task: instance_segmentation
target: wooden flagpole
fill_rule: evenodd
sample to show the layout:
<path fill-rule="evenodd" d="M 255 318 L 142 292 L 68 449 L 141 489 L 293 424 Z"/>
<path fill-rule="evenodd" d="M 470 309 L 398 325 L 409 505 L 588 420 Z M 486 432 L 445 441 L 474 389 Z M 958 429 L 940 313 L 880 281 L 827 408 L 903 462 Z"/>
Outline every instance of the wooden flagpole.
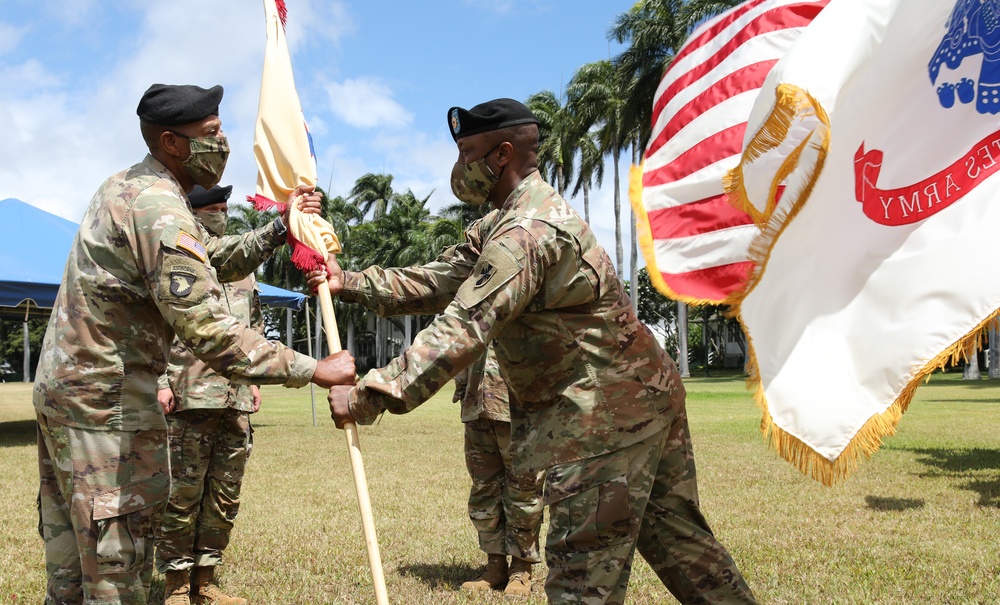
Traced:
<path fill-rule="evenodd" d="M 384 576 L 363 463 L 356 424 L 348 421 L 343 428 L 347 442 L 355 486 L 362 519 L 362 524 L 367 547 L 368 556 L 376 598 L 377 605 L 389 605 Z M 333 307 L 332 297 L 328 288 L 324 285 L 320 285 L 317 290 L 328 346 L 331 354 L 341 351 L 340 339 Z"/>

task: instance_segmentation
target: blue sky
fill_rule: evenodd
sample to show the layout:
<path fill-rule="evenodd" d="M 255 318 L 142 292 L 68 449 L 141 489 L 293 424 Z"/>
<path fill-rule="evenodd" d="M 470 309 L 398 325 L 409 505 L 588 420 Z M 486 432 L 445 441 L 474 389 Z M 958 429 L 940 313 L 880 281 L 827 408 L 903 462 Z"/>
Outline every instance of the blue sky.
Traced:
<path fill-rule="evenodd" d="M 559 92 L 580 65 L 614 55 L 622 49 L 605 37 L 616 16 L 629 8 L 634 0 L 440 0 L 377 2 L 354 0 L 289 0 L 288 36 L 297 88 L 315 143 L 320 184 L 335 194 L 346 194 L 357 178 L 368 172 L 393 174 L 395 189 L 430 197 L 432 210 L 454 202 L 447 179 L 457 154 L 446 125 L 446 110 L 453 105 L 468 106 L 503 95 L 523 100 L 544 88 Z M 227 89 L 220 112 L 233 152 L 224 180 L 239 197 L 252 193 L 257 174 L 251 151 L 264 47 L 264 20 L 261 0 L 2 0 L 0 35 L 0 200 L 11 196 L 78 222 L 92 194 L 106 177 L 140 160 L 145 154 L 134 109 L 143 91 L 154 82 L 222 85 Z M 591 199 L 592 222 L 602 244 L 614 255 L 612 177 L 609 169 L 605 184 Z M 622 173 L 623 233 L 628 234 L 627 183 Z M 582 199 L 570 200 L 582 213 Z"/>

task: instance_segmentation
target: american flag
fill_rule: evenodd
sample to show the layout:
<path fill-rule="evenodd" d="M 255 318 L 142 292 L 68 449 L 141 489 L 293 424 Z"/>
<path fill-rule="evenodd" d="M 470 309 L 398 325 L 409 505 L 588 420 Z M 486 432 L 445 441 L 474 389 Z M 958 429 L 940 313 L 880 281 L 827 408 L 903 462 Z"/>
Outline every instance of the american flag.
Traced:
<path fill-rule="evenodd" d="M 728 204 L 722 181 L 727 172 L 739 163 L 747 121 L 752 107 L 768 73 L 801 32 L 829 1 L 750 0 L 702 24 L 681 47 L 664 75 L 654 99 L 651 138 L 646 150 L 642 179 L 642 206 L 639 210 L 640 231 L 650 277 L 659 290 L 667 296 L 694 304 L 725 303 L 742 289 L 753 265 L 748 259 L 748 246 L 758 231 L 748 214 Z"/>

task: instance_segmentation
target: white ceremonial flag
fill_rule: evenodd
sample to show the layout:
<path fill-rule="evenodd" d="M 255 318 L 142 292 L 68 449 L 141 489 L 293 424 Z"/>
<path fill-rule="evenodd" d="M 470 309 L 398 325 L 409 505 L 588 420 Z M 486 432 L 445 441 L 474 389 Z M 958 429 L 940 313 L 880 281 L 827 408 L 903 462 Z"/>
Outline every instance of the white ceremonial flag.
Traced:
<path fill-rule="evenodd" d="M 770 73 L 751 112 L 740 166 L 728 176 L 730 199 L 753 216 L 763 231 L 750 248 L 758 264 L 736 309 L 748 335 L 756 397 L 764 413 L 762 428 L 779 453 L 807 474 L 829 485 L 845 478 L 892 433 L 920 381 L 952 357 L 967 352 L 1000 307 L 1000 276 L 992 249 L 1000 226 L 1000 79 L 1000 0 L 832 0 Z M 784 190 L 777 211 L 773 199 L 780 187 Z"/>

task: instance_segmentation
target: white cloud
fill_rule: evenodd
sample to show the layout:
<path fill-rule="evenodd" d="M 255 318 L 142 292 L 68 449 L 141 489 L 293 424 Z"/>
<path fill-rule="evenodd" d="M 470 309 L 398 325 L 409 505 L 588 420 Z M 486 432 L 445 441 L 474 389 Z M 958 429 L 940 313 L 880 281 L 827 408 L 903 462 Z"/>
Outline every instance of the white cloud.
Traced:
<path fill-rule="evenodd" d="M 345 3 L 338 0 L 308 0 L 306 1 L 297 1 L 289 9 L 287 28 L 286 34 L 290 51 L 294 54 L 299 49 L 325 43 L 339 44 L 344 37 L 355 32 L 355 24 Z"/>
<path fill-rule="evenodd" d="M 6 54 L 14 50 L 18 47 L 25 32 L 23 28 L 18 28 L 8 23 L 0 22 L 0 55 Z"/>
<path fill-rule="evenodd" d="M 18 65 L 6 65 L 0 64 L 0 82 L 4 82 L 4 87 L 10 90 L 16 90 L 19 94 L 57 87 L 62 83 L 62 79 L 48 71 L 39 61 L 32 59 Z"/>
<path fill-rule="evenodd" d="M 358 128 L 401 127 L 410 123 L 413 117 L 406 109 L 392 98 L 392 91 L 386 84 L 375 78 L 363 77 L 345 80 L 341 83 L 333 82 L 324 85 L 330 101 L 330 110 L 338 117 L 350 125 Z"/>

